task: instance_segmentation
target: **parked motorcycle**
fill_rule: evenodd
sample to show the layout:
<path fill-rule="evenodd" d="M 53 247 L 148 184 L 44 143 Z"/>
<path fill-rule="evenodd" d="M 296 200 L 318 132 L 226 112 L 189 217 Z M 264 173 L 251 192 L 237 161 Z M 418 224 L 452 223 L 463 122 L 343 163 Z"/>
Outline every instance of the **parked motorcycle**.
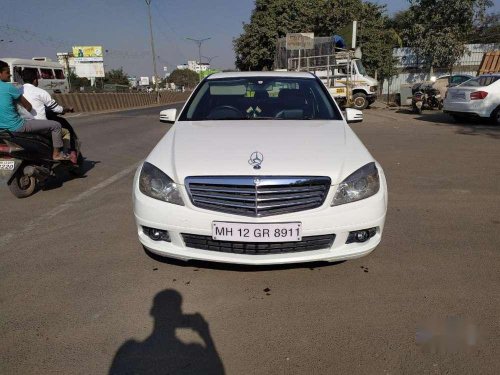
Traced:
<path fill-rule="evenodd" d="M 0 132 L 0 182 L 6 182 L 12 194 L 19 198 L 24 198 L 32 195 L 41 184 L 50 176 L 56 175 L 61 169 L 65 169 L 71 174 L 78 177 L 84 174 L 83 165 L 83 159 L 80 149 L 81 144 L 74 132 L 74 144 L 76 155 L 76 164 L 69 160 L 61 161 L 52 160 L 52 154 L 53 150 L 50 132 L 44 133 L 16 133 L 5 130 Z"/>
<path fill-rule="evenodd" d="M 443 105 L 443 99 L 438 89 L 434 88 L 432 84 L 421 83 L 415 85 L 412 89 L 413 93 L 412 98 L 412 108 L 415 113 L 421 114 L 423 109 L 442 109 Z"/>

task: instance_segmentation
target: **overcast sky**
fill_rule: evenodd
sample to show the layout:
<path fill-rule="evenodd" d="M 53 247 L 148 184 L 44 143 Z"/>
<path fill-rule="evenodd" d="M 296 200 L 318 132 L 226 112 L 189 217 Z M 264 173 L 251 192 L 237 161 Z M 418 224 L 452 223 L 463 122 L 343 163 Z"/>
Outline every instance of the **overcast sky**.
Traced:
<path fill-rule="evenodd" d="M 34 56 L 46 56 L 56 60 L 56 52 L 70 51 L 73 45 L 101 45 L 108 51 L 105 55 L 105 69 L 116 68 L 122 66 L 127 73 L 138 76 L 152 75 L 152 68 L 146 2 L 142 0 L 2 0 L 0 16 L 0 43 L 0 57 L 13 57 L 30 58 Z M 158 72 L 163 72 L 163 67 L 167 65 L 170 72 L 176 65 L 192 59 L 197 59 L 198 49 L 194 42 L 185 39 L 186 37 L 199 38 L 212 37 L 202 45 L 202 55 L 210 57 L 217 56 L 212 61 L 212 66 L 219 68 L 234 68 L 234 54 L 231 41 L 242 32 L 242 22 L 248 22 L 254 4 L 254 0 L 151 0 L 156 50 L 159 57 Z M 381 4 L 387 4 L 390 13 L 407 8 L 408 4 L 406 0 L 377 0 Z M 497 12 L 499 6 L 495 0 Z"/>

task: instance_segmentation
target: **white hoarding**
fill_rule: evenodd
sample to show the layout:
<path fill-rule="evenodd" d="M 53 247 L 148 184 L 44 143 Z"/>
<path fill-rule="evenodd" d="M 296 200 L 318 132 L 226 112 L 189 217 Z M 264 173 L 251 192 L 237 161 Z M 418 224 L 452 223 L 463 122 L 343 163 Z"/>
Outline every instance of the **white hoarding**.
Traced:
<path fill-rule="evenodd" d="M 314 49 L 314 33 L 290 33 L 286 35 L 286 49 L 289 50 Z"/>
<path fill-rule="evenodd" d="M 145 86 L 149 85 L 149 77 L 140 77 L 140 84 L 141 86 Z"/>
<path fill-rule="evenodd" d="M 78 77 L 91 78 L 101 77 L 105 77 L 104 68 L 104 67 L 103 63 L 83 63 L 75 62 L 75 72 Z"/>

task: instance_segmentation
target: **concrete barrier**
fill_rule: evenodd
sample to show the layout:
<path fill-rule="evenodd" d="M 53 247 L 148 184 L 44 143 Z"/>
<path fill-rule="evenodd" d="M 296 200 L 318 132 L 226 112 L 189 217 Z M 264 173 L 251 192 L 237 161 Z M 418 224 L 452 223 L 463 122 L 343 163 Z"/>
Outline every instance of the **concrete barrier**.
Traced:
<path fill-rule="evenodd" d="M 156 94 L 152 93 L 71 93 L 69 94 L 54 94 L 53 97 L 58 103 L 65 107 L 73 107 L 76 112 L 89 112 L 139 107 L 152 105 L 156 105 Z M 190 92 L 175 92 L 165 91 L 160 93 L 160 99 L 159 104 L 166 104 L 184 101 L 189 97 Z"/>

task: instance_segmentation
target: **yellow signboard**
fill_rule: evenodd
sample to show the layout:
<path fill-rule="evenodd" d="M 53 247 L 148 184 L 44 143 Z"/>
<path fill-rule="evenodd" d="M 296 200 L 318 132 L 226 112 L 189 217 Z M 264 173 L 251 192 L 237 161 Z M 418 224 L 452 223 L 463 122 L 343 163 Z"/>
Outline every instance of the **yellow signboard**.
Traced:
<path fill-rule="evenodd" d="M 76 61 L 85 62 L 85 61 L 92 62 L 98 62 L 103 61 L 103 46 L 73 46 L 72 48 L 74 57 Z"/>

